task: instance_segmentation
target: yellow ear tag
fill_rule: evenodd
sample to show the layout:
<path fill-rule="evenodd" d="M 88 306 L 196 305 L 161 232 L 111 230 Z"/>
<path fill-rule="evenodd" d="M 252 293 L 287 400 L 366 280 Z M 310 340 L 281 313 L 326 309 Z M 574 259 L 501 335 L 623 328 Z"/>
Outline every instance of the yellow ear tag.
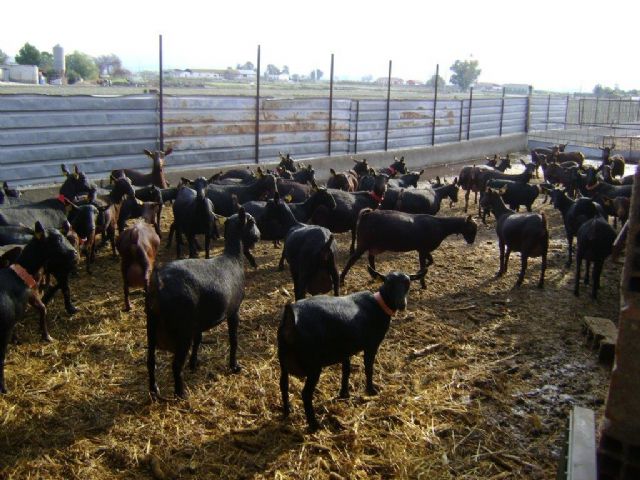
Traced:
<path fill-rule="evenodd" d="M 287 203 L 291 203 L 291 202 L 293 199 L 292 195 L 290 194 L 289 194 L 285 196 L 284 199 Z"/>

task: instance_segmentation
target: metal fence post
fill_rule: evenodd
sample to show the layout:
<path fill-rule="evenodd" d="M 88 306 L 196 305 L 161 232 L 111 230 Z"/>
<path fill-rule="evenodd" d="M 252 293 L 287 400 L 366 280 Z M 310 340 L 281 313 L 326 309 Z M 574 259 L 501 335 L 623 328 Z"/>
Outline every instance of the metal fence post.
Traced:
<path fill-rule="evenodd" d="M 566 131 L 567 127 L 568 117 L 570 101 L 570 97 L 571 96 L 567 95 L 566 100 L 565 114 L 564 123 L 564 128 Z"/>
<path fill-rule="evenodd" d="M 330 84 L 329 107 L 329 114 L 328 137 L 328 156 L 331 156 L 332 138 L 332 126 L 333 104 L 333 97 L 334 75 L 334 55 L 332 52 L 331 56 L 330 73 Z"/>
<path fill-rule="evenodd" d="M 164 149 L 164 126 L 163 103 L 163 50 L 162 35 L 159 35 L 159 148 L 162 152 Z"/>
<path fill-rule="evenodd" d="M 525 133 L 528 133 L 530 129 L 530 121 L 531 107 L 532 95 L 533 87 L 530 85 L 528 89 L 527 104 L 526 108 L 525 129 Z"/>
<path fill-rule="evenodd" d="M 438 90 L 439 68 L 439 63 L 436 67 L 435 83 L 434 94 L 433 107 L 432 128 L 432 132 L 431 145 L 434 146 L 435 144 L 435 138 L 436 120 L 437 106 Z"/>
<path fill-rule="evenodd" d="M 598 95 L 596 98 L 595 110 L 594 119 L 594 123 L 598 124 L 598 118 L 599 102 L 600 98 Z"/>
<path fill-rule="evenodd" d="M 608 99 L 607 102 L 607 109 L 606 124 L 609 124 L 610 116 L 611 99 Z"/>
<path fill-rule="evenodd" d="M 503 132 L 503 120 L 504 116 L 505 100 L 505 94 L 506 90 L 504 86 L 502 89 L 501 107 L 500 120 L 499 132 L 499 136 L 502 136 Z"/>
<path fill-rule="evenodd" d="M 459 122 L 459 141 L 463 140 L 462 139 L 463 122 L 463 118 L 464 100 L 464 99 L 460 100 L 460 112 L 459 117 L 460 121 Z"/>
<path fill-rule="evenodd" d="M 388 86 L 387 93 L 386 114 L 385 135 L 385 139 L 384 150 L 387 151 L 388 149 L 388 137 L 389 129 L 390 107 L 390 96 L 391 84 L 392 66 L 392 62 L 393 61 L 389 60 Z"/>
<path fill-rule="evenodd" d="M 359 115 L 359 100 L 356 100 L 356 117 L 355 136 L 354 153 L 357 154 L 358 142 L 358 135 Z"/>
<path fill-rule="evenodd" d="M 255 139 L 254 143 L 255 147 L 255 163 L 258 164 L 259 162 L 259 142 L 260 120 L 260 81 L 261 73 L 260 66 L 261 56 L 260 45 L 258 45 L 257 52 L 257 57 L 256 96 L 255 119 Z"/>
<path fill-rule="evenodd" d="M 546 117 L 545 130 L 548 130 L 549 126 L 550 114 L 551 98 L 551 94 L 549 94 L 548 99 Z"/>
<path fill-rule="evenodd" d="M 467 132 L 466 139 L 469 140 L 470 138 L 471 123 L 472 113 L 473 93 L 473 87 L 470 87 L 469 106 L 468 117 Z"/>

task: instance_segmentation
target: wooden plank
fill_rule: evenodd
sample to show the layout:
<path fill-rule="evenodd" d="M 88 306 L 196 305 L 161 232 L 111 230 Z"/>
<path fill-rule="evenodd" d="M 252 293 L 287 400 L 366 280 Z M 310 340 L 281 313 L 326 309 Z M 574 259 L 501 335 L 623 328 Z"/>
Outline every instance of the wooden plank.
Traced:
<path fill-rule="evenodd" d="M 589 343 L 593 348 L 598 350 L 599 361 L 603 363 L 612 363 L 614 358 L 615 348 L 618 333 L 617 328 L 611 320 L 606 318 L 585 316 L 583 323 L 583 329 L 587 337 Z"/>

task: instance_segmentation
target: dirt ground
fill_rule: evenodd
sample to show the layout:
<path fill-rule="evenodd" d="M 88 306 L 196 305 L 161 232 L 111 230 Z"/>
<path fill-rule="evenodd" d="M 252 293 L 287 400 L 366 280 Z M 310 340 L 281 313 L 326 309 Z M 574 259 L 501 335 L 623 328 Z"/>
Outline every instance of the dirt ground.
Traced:
<path fill-rule="evenodd" d="M 133 311 L 124 312 L 118 262 L 106 248 L 101 250 L 92 276 L 82 270 L 72 282 L 72 295 L 81 312 L 69 318 L 59 297 L 48 309 L 53 344 L 40 343 L 35 314 L 29 313 L 18 329 L 19 345 L 10 345 L 6 370 L 8 395 L 0 397 L 0 478 L 127 478 L 410 478 L 443 479 L 554 478 L 563 442 L 568 414 L 573 404 L 593 408 L 601 418 L 609 377 L 608 369 L 598 364 L 580 329 L 584 315 L 602 316 L 617 320 L 621 263 L 606 262 L 599 299 L 592 301 L 584 287 L 578 299 L 572 293 L 574 270 L 564 268 L 566 245 L 560 214 L 537 199 L 534 209 L 545 212 L 552 232 L 545 289 L 536 289 L 541 260 L 531 259 L 523 287 L 514 290 L 520 255 L 512 255 L 508 274 L 497 280 L 498 251 L 493 218 L 479 228 L 475 244 L 468 247 L 461 237 L 449 237 L 434 254 L 435 263 L 428 272 L 426 291 L 413 284 L 407 310 L 396 315 L 376 359 L 374 379 L 381 388 L 379 396 L 366 396 L 361 356 L 354 358 L 350 400 L 338 400 L 340 366 L 324 369 L 314 400 L 322 429 L 308 435 L 300 395 L 302 382 L 291 380 L 292 416 L 281 420 L 276 333 L 282 306 L 292 299 L 293 286 L 288 271 L 278 272 L 279 250 L 262 241 L 254 251 L 259 266 L 256 272 L 247 267 L 246 296 L 241 311 L 238 358 L 243 371 L 235 376 L 227 371 L 228 343 L 224 324 L 205 334 L 197 372 L 185 371 L 189 400 L 151 403 L 147 391 L 145 318 L 141 292 L 132 295 Z M 418 270 L 417 253 L 379 255 L 377 265 L 381 272 L 399 270 L 412 273 Z M 365 271 L 366 261 L 362 258 L 348 275 L 342 294 L 378 288 Z M 158 380 L 161 391 L 171 394 L 170 354 L 159 353 Z M 163 243 L 160 261 L 170 261 L 176 254 L 163 248 L 171 215 L 169 207 L 163 213 Z M 338 235 L 340 269 L 348 257 L 349 235 Z M 461 201 L 452 210 L 444 203 L 440 215 L 463 216 Z"/>

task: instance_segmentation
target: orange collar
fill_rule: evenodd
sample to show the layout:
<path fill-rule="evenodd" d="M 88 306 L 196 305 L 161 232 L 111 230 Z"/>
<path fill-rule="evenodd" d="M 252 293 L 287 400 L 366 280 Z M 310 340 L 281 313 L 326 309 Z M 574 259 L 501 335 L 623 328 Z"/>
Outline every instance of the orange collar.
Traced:
<path fill-rule="evenodd" d="M 380 307 L 387 315 L 392 316 L 394 315 L 395 311 L 393 310 L 386 304 L 379 291 L 375 293 L 374 294 L 374 298 Z"/>
<path fill-rule="evenodd" d="M 28 271 L 18 264 L 13 263 L 9 268 L 15 272 L 18 276 L 30 289 L 34 289 L 37 285 L 36 280 L 30 275 Z"/>
<path fill-rule="evenodd" d="M 369 193 L 370 195 L 378 204 L 379 205 L 383 202 L 384 198 L 384 193 L 383 195 L 379 195 L 374 192 L 375 191 L 370 191 Z"/>

